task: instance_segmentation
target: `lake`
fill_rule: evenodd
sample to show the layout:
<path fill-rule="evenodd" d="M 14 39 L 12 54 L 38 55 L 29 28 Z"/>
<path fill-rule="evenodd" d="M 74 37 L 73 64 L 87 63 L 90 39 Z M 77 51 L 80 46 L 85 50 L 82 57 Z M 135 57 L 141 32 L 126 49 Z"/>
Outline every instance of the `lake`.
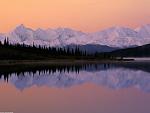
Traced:
<path fill-rule="evenodd" d="M 123 63 L 96 63 L 84 64 L 68 64 L 34 65 L 16 65 L 0 66 L 0 112 L 26 113 L 150 113 L 150 63 L 146 62 L 127 62 Z"/>

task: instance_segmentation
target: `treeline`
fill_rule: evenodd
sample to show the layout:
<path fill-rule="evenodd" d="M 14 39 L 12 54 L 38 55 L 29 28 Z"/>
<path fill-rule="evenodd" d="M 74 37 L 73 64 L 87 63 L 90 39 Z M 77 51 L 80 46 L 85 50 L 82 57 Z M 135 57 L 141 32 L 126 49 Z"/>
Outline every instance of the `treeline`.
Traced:
<path fill-rule="evenodd" d="M 4 41 L 4 43 L 0 42 L 0 59 L 46 59 L 67 58 L 67 59 L 70 58 L 76 58 L 78 59 L 87 57 L 91 57 L 93 55 L 89 55 L 85 52 L 87 51 L 80 51 L 80 50 L 77 45 L 75 49 L 65 48 L 48 47 L 39 45 L 38 46 L 33 43 L 32 47 L 31 45 L 21 44 L 17 43 L 19 44 L 11 44 L 8 39 L 7 37 Z"/>

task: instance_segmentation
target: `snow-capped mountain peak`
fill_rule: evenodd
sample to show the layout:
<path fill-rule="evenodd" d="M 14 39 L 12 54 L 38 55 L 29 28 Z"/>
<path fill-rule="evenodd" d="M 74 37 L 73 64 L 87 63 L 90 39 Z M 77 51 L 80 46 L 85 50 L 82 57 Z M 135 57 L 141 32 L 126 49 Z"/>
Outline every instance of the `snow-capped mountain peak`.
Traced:
<path fill-rule="evenodd" d="M 29 40 L 33 40 L 34 39 L 33 34 L 33 30 L 24 26 L 23 24 L 22 24 L 18 26 L 13 30 L 9 33 L 7 35 L 11 41 L 15 42 L 16 40 L 19 44 L 19 42 L 23 42 Z"/>
<path fill-rule="evenodd" d="M 23 25 L 25 24 L 21 24 L 19 25 L 14 29 L 25 29 L 27 28 Z"/>

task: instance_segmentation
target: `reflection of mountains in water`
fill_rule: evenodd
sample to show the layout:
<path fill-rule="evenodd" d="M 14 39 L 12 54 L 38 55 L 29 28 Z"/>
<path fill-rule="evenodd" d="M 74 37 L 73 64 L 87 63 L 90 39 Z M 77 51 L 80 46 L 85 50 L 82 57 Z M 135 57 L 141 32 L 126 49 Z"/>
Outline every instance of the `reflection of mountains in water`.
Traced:
<path fill-rule="evenodd" d="M 147 92 L 150 92 L 150 76 L 149 69 L 150 67 L 148 63 L 114 63 L 108 64 L 97 64 L 71 65 L 48 65 L 42 66 L 38 65 L 28 66 L 14 66 L 0 67 L 0 73 L 1 81 L 6 81 L 11 83 L 15 85 L 18 89 L 22 90 L 26 88 L 30 87 L 34 85 L 41 86 L 64 88 L 85 83 L 93 83 L 99 85 L 105 86 L 113 89 L 117 89 L 124 88 L 133 87 L 133 86 L 141 89 Z"/>

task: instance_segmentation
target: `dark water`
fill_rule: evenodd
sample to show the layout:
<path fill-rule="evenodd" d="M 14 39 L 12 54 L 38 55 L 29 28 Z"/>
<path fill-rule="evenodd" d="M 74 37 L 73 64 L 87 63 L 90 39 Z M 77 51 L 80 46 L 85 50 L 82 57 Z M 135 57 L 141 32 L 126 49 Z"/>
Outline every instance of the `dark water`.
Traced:
<path fill-rule="evenodd" d="M 0 112 L 6 112 L 10 111 L 16 113 L 150 113 L 150 63 L 105 63 L 101 64 L 86 64 L 54 65 L 27 65 L 5 66 L 0 66 Z"/>

